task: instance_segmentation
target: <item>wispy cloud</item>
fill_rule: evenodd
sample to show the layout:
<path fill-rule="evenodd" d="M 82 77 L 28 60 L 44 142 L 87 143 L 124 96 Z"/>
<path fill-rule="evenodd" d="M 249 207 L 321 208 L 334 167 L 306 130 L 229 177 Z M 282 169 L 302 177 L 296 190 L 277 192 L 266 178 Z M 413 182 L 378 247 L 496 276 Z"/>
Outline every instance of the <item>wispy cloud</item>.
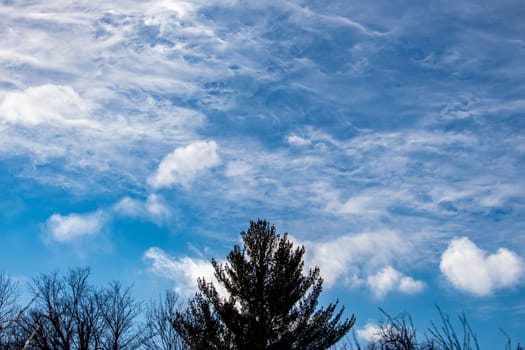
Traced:
<path fill-rule="evenodd" d="M 334 239 L 314 242 L 310 241 L 303 242 L 307 250 L 307 261 L 310 266 L 319 266 L 327 287 L 339 286 L 343 285 L 352 289 L 363 287 L 367 287 L 376 299 L 383 299 L 388 293 L 415 294 L 422 292 L 426 286 L 425 282 L 413 279 L 392 267 L 395 263 L 407 266 L 407 262 L 412 261 L 417 242 L 410 243 L 402 238 L 400 234 L 390 231 L 351 234 Z"/>
<path fill-rule="evenodd" d="M 288 143 L 293 146 L 305 146 L 310 144 L 312 143 L 308 140 L 299 136 L 293 135 L 291 135 L 287 137 L 287 139 Z"/>
<path fill-rule="evenodd" d="M 379 296 L 420 291 L 423 284 L 411 277 L 416 268 L 426 271 L 425 282 L 443 256 L 454 263 L 443 273 L 457 289 L 480 295 L 518 284 L 517 253 L 496 248 L 507 244 L 520 253 L 525 247 L 522 226 L 525 209 L 523 177 L 525 146 L 522 117 L 525 105 L 522 97 L 524 62 L 521 18 L 514 2 L 479 6 L 461 2 L 403 6 L 340 2 L 302 4 L 296 1 L 155 1 L 144 3 L 90 1 L 85 3 L 52 1 L 40 2 L 10 2 L 0 5 L 0 65 L 0 161 L 8 179 L 63 191 L 77 199 L 104 203 L 100 212 L 81 214 L 49 209 L 45 226 L 52 241 L 72 242 L 104 231 L 103 217 L 117 221 L 127 216 L 192 230 L 229 241 L 235 232 L 217 231 L 217 220 L 226 228 L 262 215 L 284 226 L 307 246 L 308 262 L 320 266 L 327 286 L 375 288 Z M 483 282 L 467 287 L 453 277 L 464 275 L 453 255 L 442 254 L 451 238 L 459 234 L 482 240 L 492 254 L 452 242 L 446 252 L 468 251 L 476 259 Z M 190 281 L 205 264 L 199 260 L 169 257 L 164 251 L 152 249 L 145 259 L 153 266 L 190 287 Z M 499 280 L 486 271 L 509 265 Z M 173 213 L 182 213 L 175 224 Z"/>
<path fill-rule="evenodd" d="M 145 201 L 134 199 L 129 197 L 125 197 L 118 202 L 113 206 L 113 210 L 118 214 L 121 215 L 150 220 L 160 225 L 166 223 L 171 216 L 171 210 L 163 197 L 157 194 L 150 194 Z"/>
<path fill-rule="evenodd" d="M 174 281 L 175 285 L 175 291 L 187 297 L 192 296 L 197 289 L 197 278 L 204 278 L 209 282 L 214 282 L 215 287 L 218 287 L 214 274 L 213 268 L 210 262 L 202 259 L 195 259 L 188 257 L 175 258 L 170 256 L 161 249 L 156 247 L 151 247 L 145 252 L 143 257 L 145 262 L 150 265 L 151 271 L 159 275 Z"/>

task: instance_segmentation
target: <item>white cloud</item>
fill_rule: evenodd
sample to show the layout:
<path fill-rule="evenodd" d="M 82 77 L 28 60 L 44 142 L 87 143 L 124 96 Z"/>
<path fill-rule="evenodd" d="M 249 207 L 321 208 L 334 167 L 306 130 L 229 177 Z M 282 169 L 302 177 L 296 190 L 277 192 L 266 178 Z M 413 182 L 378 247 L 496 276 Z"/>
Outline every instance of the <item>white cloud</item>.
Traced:
<path fill-rule="evenodd" d="M 146 201 L 142 201 L 128 197 L 125 197 L 112 207 L 118 214 L 129 216 L 143 218 L 152 221 L 160 225 L 170 218 L 171 214 L 171 210 L 160 195 L 154 194 L 149 194 Z"/>
<path fill-rule="evenodd" d="M 195 142 L 185 147 L 181 147 L 176 149 L 165 157 L 160 163 L 154 175 L 148 177 L 148 183 L 155 188 L 160 188 L 169 187 L 176 184 L 187 186 L 194 178 L 208 169 L 216 166 L 220 164 L 220 159 L 217 150 L 217 144 L 213 141 L 201 142 Z"/>
<path fill-rule="evenodd" d="M 387 266 L 375 274 L 368 276 L 367 281 L 368 286 L 376 298 L 380 299 L 390 292 L 399 292 L 405 294 L 415 294 L 420 292 L 424 289 L 425 285 L 422 281 L 418 281 L 406 276 L 391 266 Z"/>
<path fill-rule="evenodd" d="M 151 264 L 151 270 L 156 273 L 174 281 L 176 292 L 188 297 L 194 294 L 197 290 L 197 278 L 205 278 L 206 281 L 213 282 L 216 287 L 219 287 L 214 275 L 214 271 L 210 262 L 202 259 L 194 259 L 189 257 L 173 258 L 166 254 L 162 249 L 155 247 L 150 247 L 144 254 L 144 259 Z M 220 293 L 224 291 L 221 288 L 217 288 Z"/>
<path fill-rule="evenodd" d="M 168 206 L 164 203 L 162 198 L 158 195 L 154 194 L 150 194 L 147 199 L 146 203 L 145 204 L 146 211 L 152 215 L 153 216 L 159 218 L 165 218 L 169 217 L 170 213 Z"/>
<path fill-rule="evenodd" d="M 311 143 L 311 141 L 301 137 L 294 135 L 290 135 L 292 136 L 288 136 L 287 140 L 290 145 L 297 146 L 303 146 L 310 145 Z"/>
<path fill-rule="evenodd" d="M 228 162 L 225 168 L 225 172 L 224 172 L 227 177 L 242 177 L 246 178 L 246 175 L 249 175 L 253 170 L 250 165 L 243 161 L 231 161 L 229 162 Z"/>
<path fill-rule="evenodd" d="M 374 322 L 368 321 L 365 325 L 365 326 L 356 330 L 357 336 L 361 339 L 367 342 L 377 341 L 380 337 L 381 328 L 376 324 Z"/>
<path fill-rule="evenodd" d="M 422 292 L 425 287 L 425 283 L 422 281 L 415 280 L 412 278 L 408 276 L 402 276 L 399 282 L 398 289 L 399 292 L 406 294 L 416 294 Z"/>
<path fill-rule="evenodd" d="M 511 287 L 517 285 L 521 280 L 525 274 L 525 263 L 523 259 L 515 253 L 505 248 L 499 248 L 495 254 L 489 254 L 478 247 L 466 237 L 453 239 L 441 256 L 440 269 L 443 274 L 446 278 L 455 288 L 474 295 L 481 296 L 490 295 L 494 290 Z"/>
<path fill-rule="evenodd" d="M 97 125 L 92 121 L 85 119 L 91 108 L 91 105 L 80 97 L 78 93 L 70 86 L 65 86 L 49 84 L 31 87 L 21 91 L 13 91 L 6 94 L 0 106 L 0 118 L 10 123 L 26 125 L 36 125 L 44 123 L 52 123 L 56 125 L 65 124 L 88 127 Z"/>
<path fill-rule="evenodd" d="M 391 263 L 394 259 L 398 259 L 402 260 L 404 255 L 409 252 L 411 248 L 410 244 L 397 233 L 392 231 L 381 231 L 342 236 L 333 240 L 329 240 L 321 242 L 308 241 L 304 242 L 307 254 L 307 261 L 310 266 L 319 266 L 326 286 L 331 287 L 337 282 L 352 286 L 354 286 L 365 283 L 359 276 L 363 273 Z"/>
<path fill-rule="evenodd" d="M 384 190 L 380 189 L 375 194 L 370 190 L 358 195 L 356 195 L 350 198 L 343 204 L 341 204 L 337 211 L 342 214 L 349 214 L 359 216 L 373 217 L 387 214 L 388 212 L 387 208 L 391 201 L 398 196 L 394 196 L 393 192 L 387 193 L 390 195 L 385 195 Z"/>
<path fill-rule="evenodd" d="M 98 233 L 102 230 L 107 219 L 101 210 L 92 213 L 80 214 L 73 213 L 65 216 L 54 213 L 46 222 L 46 228 L 50 238 L 58 242 L 63 243 L 70 242 L 83 237 L 96 235 Z"/>

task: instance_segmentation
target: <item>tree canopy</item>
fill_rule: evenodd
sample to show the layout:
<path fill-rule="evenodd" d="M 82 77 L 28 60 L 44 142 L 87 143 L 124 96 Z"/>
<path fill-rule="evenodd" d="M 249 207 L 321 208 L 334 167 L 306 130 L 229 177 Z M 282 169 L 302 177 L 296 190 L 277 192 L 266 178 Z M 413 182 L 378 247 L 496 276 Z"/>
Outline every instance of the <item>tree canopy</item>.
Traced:
<path fill-rule="evenodd" d="M 181 336 L 192 349 L 317 349 L 325 349 L 333 345 L 346 334 L 355 323 L 355 316 L 343 319 L 344 307 L 338 308 L 338 302 L 332 303 L 325 307 L 319 307 L 318 299 L 322 290 L 323 281 L 318 266 L 304 273 L 304 247 L 295 247 L 286 234 L 282 236 L 278 235 L 274 226 L 264 220 L 251 221 L 248 232 L 241 232 L 243 246 L 235 245 L 223 265 L 212 259 L 216 280 L 226 289 L 227 295 L 221 296 L 213 283 L 202 279 L 198 281 L 199 290 L 185 311 L 177 312 L 173 325 Z"/>

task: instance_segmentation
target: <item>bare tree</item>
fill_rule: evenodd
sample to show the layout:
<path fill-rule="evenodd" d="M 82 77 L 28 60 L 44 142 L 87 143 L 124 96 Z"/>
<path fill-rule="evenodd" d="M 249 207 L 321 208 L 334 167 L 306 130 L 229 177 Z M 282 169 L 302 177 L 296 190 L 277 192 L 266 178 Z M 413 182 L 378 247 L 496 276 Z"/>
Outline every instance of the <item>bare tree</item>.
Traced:
<path fill-rule="evenodd" d="M 72 269 L 65 277 L 61 277 L 56 273 L 40 276 L 33 281 L 33 292 L 37 295 L 36 306 L 21 320 L 20 325 L 27 338 L 31 337 L 34 348 L 41 349 L 72 350 L 79 350 L 98 349 L 100 343 L 101 323 L 94 288 L 87 282 L 91 270 L 86 269 Z"/>
<path fill-rule="evenodd" d="M 190 348 L 185 346 L 182 339 L 174 329 L 173 324 L 175 320 L 176 312 L 182 308 L 178 296 L 174 291 L 168 290 L 163 298 L 161 298 L 157 301 L 152 301 L 146 310 L 146 324 L 147 334 L 144 345 L 145 350 L 185 350 Z"/>
<path fill-rule="evenodd" d="M 442 322 L 437 326 L 433 321 L 429 330 L 433 343 L 436 344 L 436 348 L 447 350 L 480 350 L 476 335 L 471 328 L 465 315 L 466 314 L 461 314 L 459 318 L 462 329 L 460 336 L 452 324 L 448 315 L 443 313 L 441 309 L 436 305 Z"/>
<path fill-rule="evenodd" d="M 409 314 L 402 314 L 397 317 L 392 317 L 382 309 L 380 307 L 380 310 L 387 319 L 380 329 L 378 336 L 380 337 L 383 348 L 390 350 L 414 350 L 417 348 L 421 348 L 418 343 L 417 338 L 417 333 Z"/>
<path fill-rule="evenodd" d="M 4 329 L 4 328 L 15 315 L 17 307 L 17 300 L 19 296 L 19 292 L 17 283 L 13 281 L 13 279 L 4 273 L 0 273 L 0 330 Z"/>
<path fill-rule="evenodd" d="M 131 287 L 125 288 L 118 282 L 111 282 L 108 287 L 100 292 L 97 297 L 99 310 L 102 320 L 104 328 L 102 339 L 102 345 L 103 349 L 112 350 L 131 350 L 139 348 L 143 340 L 141 333 L 135 320 L 139 315 L 141 311 L 141 307 L 131 294 Z"/>
<path fill-rule="evenodd" d="M 380 308 L 380 310 L 386 319 L 380 325 L 376 340 L 368 342 L 364 348 L 368 350 L 471 350 L 479 350 L 479 345 L 475 334 L 471 328 L 464 314 L 460 315 L 459 319 L 461 326 L 461 330 L 457 330 L 452 323 L 448 315 L 442 312 L 440 308 L 436 305 L 440 318 L 440 322 L 436 323 L 432 322 L 427 334 L 425 334 L 425 340 L 418 341 L 417 336 L 418 334 L 412 322 L 410 315 L 403 313 L 397 316 L 393 317 Z M 355 344 L 357 349 L 361 350 L 361 346 L 356 339 Z"/>
<path fill-rule="evenodd" d="M 17 301 L 20 294 L 17 283 L 10 277 L 4 273 L 0 273 L 0 349 L 6 349 L 13 345 L 16 341 L 16 329 L 14 321 L 17 317 L 17 310 L 18 308 Z"/>

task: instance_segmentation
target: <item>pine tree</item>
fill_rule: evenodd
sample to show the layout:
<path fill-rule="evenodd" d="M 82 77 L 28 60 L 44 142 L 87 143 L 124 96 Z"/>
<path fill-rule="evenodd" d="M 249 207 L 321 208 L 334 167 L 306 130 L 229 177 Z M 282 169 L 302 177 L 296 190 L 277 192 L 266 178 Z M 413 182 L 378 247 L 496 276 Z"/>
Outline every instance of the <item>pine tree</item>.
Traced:
<path fill-rule="evenodd" d="M 355 322 L 353 314 L 349 319 L 342 319 L 344 306 L 337 311 L 338 302 L 332 303 L 325 307 L 318 307 L 318 299 L 322 289 L 323 281 L 318 267 L 303 274 L 305 247 L 294 248 L 286 233 L 282 237 L 276 233 L 275 227 L 264 220 L 251 223 L 247 232 L 241 232 L 243 247 L 236 245 L 229 254 L 225 265 L 212 260 L 216 278 L 229 294 L 225 297 L 220 296 L 213 284 L 202 279 L 198 281 L 199 290 L 184 312 L 178 312 L 173 323 L 176 330 L 192 349 L 237 349 L 241 350 L 284 349 L 326 349 L 334 344 L 348 332 Z"/>

